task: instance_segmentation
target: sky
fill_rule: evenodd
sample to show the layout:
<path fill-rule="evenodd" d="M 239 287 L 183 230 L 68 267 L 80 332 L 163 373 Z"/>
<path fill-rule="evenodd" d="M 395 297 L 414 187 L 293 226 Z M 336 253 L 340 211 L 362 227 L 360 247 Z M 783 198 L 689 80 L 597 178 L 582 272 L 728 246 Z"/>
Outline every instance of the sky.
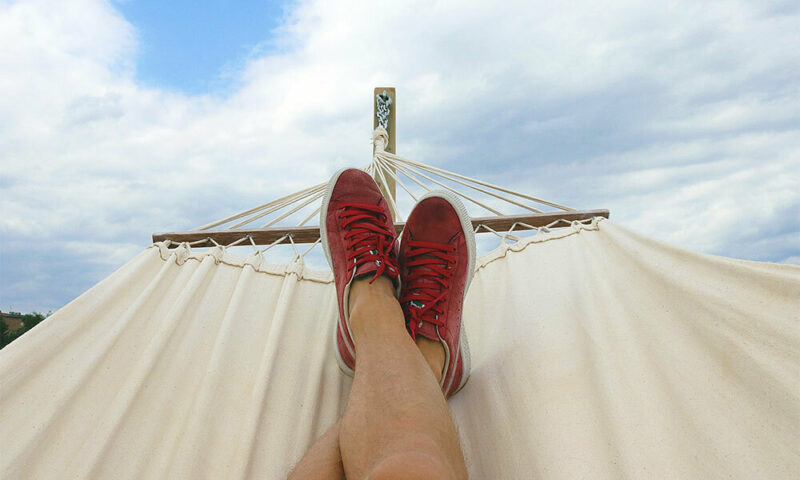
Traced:
<path fill-rule="evenodd" d="M 398 88 L 398 153 L 412 159 L 462 173 L 577 208 L 609 208 L 613 221 L 644 235 L 693 251 L 758 261 L 800 264 L 800 11 L 795 1 L 547 2 L 482 2 L 204 1 L 0 0 L 0 310 L 52 311 L 68 303 L 149 245 L 152 232 L 186 230 L 325 180 L 342 166 L 366 166 L 371 156 L 372 92 L 377 85 Z"/>

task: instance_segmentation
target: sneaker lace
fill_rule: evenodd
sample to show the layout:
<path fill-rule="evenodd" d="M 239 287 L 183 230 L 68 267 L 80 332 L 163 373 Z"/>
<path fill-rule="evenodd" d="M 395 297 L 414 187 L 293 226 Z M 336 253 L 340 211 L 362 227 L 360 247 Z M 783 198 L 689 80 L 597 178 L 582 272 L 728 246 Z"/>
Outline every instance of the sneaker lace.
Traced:
<path fill-rule="evenodd" d="M 365 204 L 350 203 L 344 205 L 338 217 L 345 232 L 344 238 L 346 242 L 348 275 L 362 264 L 375 262 L 378 267 L 370 283 L 384 273 L 391 278 L 395 278 L 399 275 L 396 262 L 392 257 L 392 251 L 394 247 L 395 232 L 384 225 L 387 218 L 382 207 Z"/>
<path fill-rule="evenodd" d="M 416 334 L 423 321 L 442 327 L 445 322 L 444 305 L 456 259 L 454 253 L 455 247 L 451 245 L 409 240 L 406 256 L 407 275 L 404 279 L 406 293 L 399 300 L 405 312 L 412 338 L 416 339 Z"/>

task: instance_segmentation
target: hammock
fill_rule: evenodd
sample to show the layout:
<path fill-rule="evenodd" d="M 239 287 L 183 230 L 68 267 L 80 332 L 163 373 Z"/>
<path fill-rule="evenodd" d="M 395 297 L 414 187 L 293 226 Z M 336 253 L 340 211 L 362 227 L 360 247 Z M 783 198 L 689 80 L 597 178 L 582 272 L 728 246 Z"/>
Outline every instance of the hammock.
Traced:
<path fill-rule="evenodd" d="M 800 471 L 799 267 L 757 263 L 689 253 L 639 236 L 607 220 L 597 219 L 502 246 L 480 258 L 465 310 L 465 327 L 471 342 L 473 370 L 467 386 L 449 401 L 472 478 L 792 478 Z M 0 478 L 187 478 L 283 478 L 315 439 L 342 414 L 351 380 L 337 369 L 330 340 L 338 310 L 330 272 L 310 271 L 300 262 L 279 266 L 236 257 L 219 247 L 200 254 L 185 246 L 170 250 L 164 243 L 149 247 L 133 260 L 0 352 Z"/>
<path fill-rule="evenodd" d="M 750 262 L 687 252 L 640 236 L 600 216 L 590 215 L 542 228 L 518 220 L 500 232 L 477 222 L 502 237 L 500 246 L 480 257 L 465 308 L 464 323 L 471 344 L 472 374 L 467 386 L 449 401 L 471 478 L 536 479 L 566 478 L 791 478 L 800 471 L 800 267 Z M 119 479 L 284 478 L 313 441 L 341 416 L 352 380 L 337 368 L 330 340 L 338 312 L 331 273 L 306 267 L 301 248 L 288 265 L 266 263 L 262 248 L 249 257 L 237 256 L 208 233 L 213 225 L 202 228 L 192 244 L 161 240 L 0 352 L 0 479 L 109 478 Z M 224 234 L 256 247 L 256 235 L 294 245 L 299 230 L 242 232 L 234 228 Z M 399 179 L 403 160 L 376 147 L 375 169 L 393 162 Z M 317 194 L 314 187 L 284 203 L 288 211 Z M 521 239 L 514 229 L 534 229 L 535 234 Z M 562 217 L 576 212 L 556 205 Z M 258 215 L 274 205 L 246 214 Z"/>

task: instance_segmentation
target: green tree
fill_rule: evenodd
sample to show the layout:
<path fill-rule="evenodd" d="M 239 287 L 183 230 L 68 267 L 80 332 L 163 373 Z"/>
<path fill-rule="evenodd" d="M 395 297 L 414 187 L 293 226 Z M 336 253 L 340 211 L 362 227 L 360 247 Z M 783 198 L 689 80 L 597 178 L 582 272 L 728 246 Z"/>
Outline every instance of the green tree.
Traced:
<path fill-rule="evenodd" d="M 0 321 L 0 350 L 13 340 L 11 332 L 8 331 L 8 327 L 4 321 Z"/>
<path fill-rule="evenodd" d="M 20 314 L 17 312 L 9 312 L 14 314 L 21 315 L 23 324 L 21 327 L 13 331 L 9 331 L 8 327 L 4 321 L 0 321 L 0 349 L 1 349 L 37 325 L 47 317 L 50 313 L 49 311 L 47 315 L 38 312 L 34 312 L 26 314 Z"/>
<path fill-rule="evenodd" d="M 22 315 L 22 320 L 24 324 L 25 332 L 31 329 L 45 319 L 46 317 L 45 315 L 37 312 L 33 312 L 31 313 Z"/>

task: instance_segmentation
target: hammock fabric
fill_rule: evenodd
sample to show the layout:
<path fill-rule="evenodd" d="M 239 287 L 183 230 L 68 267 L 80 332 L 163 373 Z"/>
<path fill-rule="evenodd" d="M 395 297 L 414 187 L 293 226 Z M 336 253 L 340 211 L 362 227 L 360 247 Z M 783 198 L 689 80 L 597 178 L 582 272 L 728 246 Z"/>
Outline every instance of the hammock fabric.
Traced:
<path fill-rule="evenodd" d="M 757 263 L 689 253 L 633 234 L 610 221 L 597 221 L 526 239 L 482 256 L 467 301 L 465 321 L 471 344 L 473 368 L 469 384 L 449 401 L 473 479 L 679 478 L 791 478 L 800 471 L 800 267 Z M 242 261 L 218 248 L 195 254 L 186 247 L 171 250 L 156 244 L 0 352 L 0 478 L 228 479 L 282 479 L 310 445 L 343 412 L 351 380 L 338 371 L 330 339 L 337 313 L 331 273 L 310 271 L 299 264 L 267 265 L 258 257 Z"/>

